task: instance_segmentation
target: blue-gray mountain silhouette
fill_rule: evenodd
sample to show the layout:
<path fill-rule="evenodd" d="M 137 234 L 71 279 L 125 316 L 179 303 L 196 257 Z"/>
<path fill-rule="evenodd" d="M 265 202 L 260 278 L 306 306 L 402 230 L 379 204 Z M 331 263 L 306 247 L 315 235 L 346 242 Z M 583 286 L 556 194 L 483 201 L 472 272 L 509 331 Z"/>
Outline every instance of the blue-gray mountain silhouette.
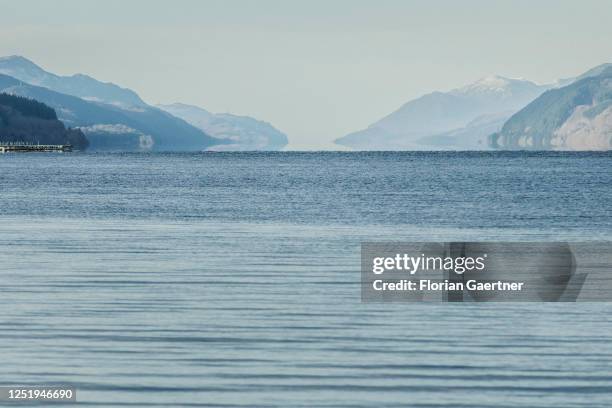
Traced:
<path fill-rule="evenodd" d="M 214 137 L 228 140 L 228 145 L 214 147 L 215 150 L 240 150 L 244 151 L 255 150 L 280 150 L 288 144 L 288 137 L 269 123 L 246 116 L 242 116 L 225 113 L 215 114 L 196 106 L 178 103 L 167 105 L 158 105 L 158 107 L 184 120 Z"/>
<path fill-rule="evenodd" d="M 212 137 L 181 119 L 177 118 L 166 112 L 146 104 L 132 91 L 121 88 L 113 84 L 106 84 L 82 75 L 63 77 L 48 73 L 27 59 L 20 57 L 8 57 L 0 59 L 0 91 L 37 100 L 54 108 L 60 120 L 67 126 L 80 128 L 89 140 L 91 149 L 98 150 L 138 151 L 143 150 L 168 151 L 193 151 L 204 150 L 214 145 L 223 145 L 227 142 Z M 1 72 L 9 72 L 19 78 L 1 74 Z M 27 81 L 42 85 L 35 85 Z"/>
<path fill-rule="evenodd" d="M 487 136 L 499 129 L 506 119 L 537 97 L 548 88 L 526 80 L 505 78 L 500 76 L 491 76 L 464 87 L 447 92 L 434 92 L 408 102 L 394 112 L 362 130 L 337 139 L 336 143 L 358 150 L 429 150 L 452 149 L 487 149 Z"/>
<path fill-rule="evenodd" d="M 77 74 L 70 76 L 59 76 L 44 70 L 33 62 L 21 56 L 9 56 L 0 58 L 0 73 L 7 75 L 32 85 L 44 87 L 58 92 L 79 97 L 86 100 L 105 103 L 115 105 L 121 107 L 144 107 L 148 105 L 132 90 L 120 87 L 112 83 L 105 83 L 83 74 Z"/>

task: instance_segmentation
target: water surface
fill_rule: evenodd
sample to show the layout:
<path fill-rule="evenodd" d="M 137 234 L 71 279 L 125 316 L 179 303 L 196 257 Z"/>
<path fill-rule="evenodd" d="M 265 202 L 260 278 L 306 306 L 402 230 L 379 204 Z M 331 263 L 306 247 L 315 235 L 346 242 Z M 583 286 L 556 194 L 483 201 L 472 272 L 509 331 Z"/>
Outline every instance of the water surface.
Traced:
<path fill-rule="evenodd" d="M 203 154 L 0 155 L 0 254 L 2 258 L 0 294 L 1 384 L 39 385 L 70 384 L 77 387 L 80 406 L 378 407 L 612 407 L 612 306 L 605 304 L 360 304 L 359 271 L 359 243 L 363 240 L 593 240 L 612 238 L 612 155 L 553 153 L 209 153 Z"/>

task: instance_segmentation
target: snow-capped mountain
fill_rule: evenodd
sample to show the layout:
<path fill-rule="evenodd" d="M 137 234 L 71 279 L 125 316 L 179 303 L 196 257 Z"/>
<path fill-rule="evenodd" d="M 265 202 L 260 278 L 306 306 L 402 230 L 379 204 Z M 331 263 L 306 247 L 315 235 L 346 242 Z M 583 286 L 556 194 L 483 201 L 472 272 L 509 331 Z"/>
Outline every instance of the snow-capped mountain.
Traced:
<path fill-rule="evenodd" d="M 522 78 L 513 79 L 497 75 L 491 75 L 457 89 L 450 91 L 450 93 L 457 95 L 475 96 L 496 95 L 502 97 L 512 98 L 517 96 L 522 92 L 530 93 L 535 84 Z"/>
<path fill-rule="evenodd" d="M 280 150 L 288 144 L 288 137 L 269 123 L 246 116 L 240 116 L 227 113 L 215 114 L 196 106 L 178 103 L 167 105 L 158 105 L 158 107 L 202 130 L 209 135 L 222 139 L 227 139 L 231 142 L 227 144 L 211 147 L 215 150 Z"/>
<path fill-rule="evenodd" d="M 506 119 L 540 95 L 551 86 L 537 84 L 523 79 L 513 79 L 495 75 L 487 77 L 465 86 L 446 92 L 434 92 L 408 102 L 394 112 L 362 130 L 337 139 L 336 143 L 360 150 L 436 150 L 448 148 L 475 149 L 486 149 L 486 131 L 497 131 Z M 470 133 L 477 136 L 465 140 L 459 139 L 460 135 L 469 134 L 475 124 L 478 130 Z"/>

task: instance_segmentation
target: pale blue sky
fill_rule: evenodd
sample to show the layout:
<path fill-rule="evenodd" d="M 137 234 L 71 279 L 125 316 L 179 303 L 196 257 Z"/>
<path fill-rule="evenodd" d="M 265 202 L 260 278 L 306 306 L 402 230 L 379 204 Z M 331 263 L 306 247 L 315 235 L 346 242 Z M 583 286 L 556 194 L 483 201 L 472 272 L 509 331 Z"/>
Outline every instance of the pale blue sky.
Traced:
<path fill-rule="evenodd" d="M 545 82 L 576 75 L 593 66 L 612 60 L 612 1 L 470 1 L 254 0 L 250 1 L 54 0 L 0 1 L 0 55 L 21 54 L 51 71 L 65 75 L 80 72 L 136 90 L 149 104 L 180 102 L 195 104 L 216 112 L 230 112 L 254 116 L 269 121 L 288 134 L 293 148 L 326 148 L 334 138 L 365 127 L 410 99 L 430 91 L 452 89 L 493 73 Z"/>

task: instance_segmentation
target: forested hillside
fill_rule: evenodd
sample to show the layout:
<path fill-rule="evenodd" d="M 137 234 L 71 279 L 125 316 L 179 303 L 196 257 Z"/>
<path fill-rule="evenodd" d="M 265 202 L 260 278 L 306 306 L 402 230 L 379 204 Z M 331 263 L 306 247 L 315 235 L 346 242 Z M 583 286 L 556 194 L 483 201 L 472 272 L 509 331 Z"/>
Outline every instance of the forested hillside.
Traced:
<path fill-rule="evenodd" d="M 56 112 L 45 104 L 28 98 L 0 93 L 0 142 L 15 142 L 39 144 L 70 144 L 76 149 L 85 149 L 88 145 L 87 140 L 81 131 L 76 129 L 67 129 L 57 118 Z"/>

